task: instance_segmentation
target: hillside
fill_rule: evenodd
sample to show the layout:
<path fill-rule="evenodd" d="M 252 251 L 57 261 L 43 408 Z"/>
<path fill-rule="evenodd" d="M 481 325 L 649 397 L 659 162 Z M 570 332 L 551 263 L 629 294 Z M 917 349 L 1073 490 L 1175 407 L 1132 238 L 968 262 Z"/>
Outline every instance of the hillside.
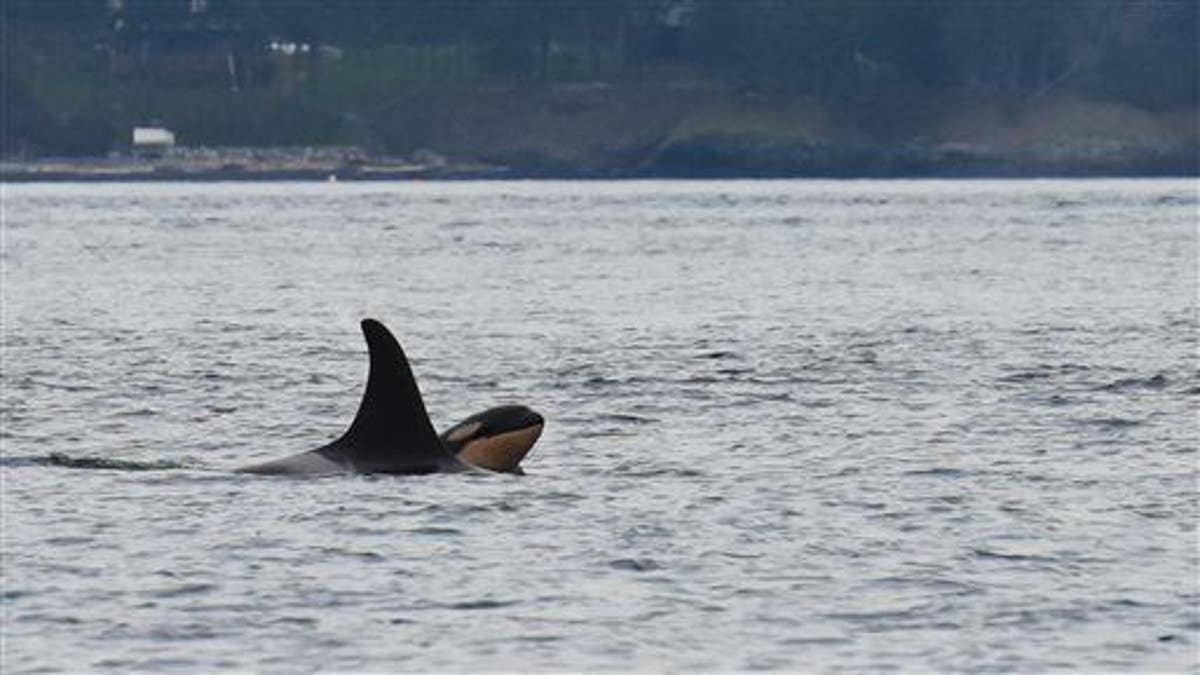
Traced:
<path fill-rule="evenodd" d="M 62 0 L 52 3 L 13 0 L 4 6 L 3 151 L 9 174 L 48 158 L 128 156 L 133 126 L 162 125 L 174 131 L 182 148 L 348 148 L 371 161 L 420 163 L 528 175 L 985 175 L 1197 173 L 1200 162 L 1200 57 L 1200 12 L 1195 3 L 1010 3 L 1005 5 L 859 4 L 627 0 L 587 4 L 524 0 L 478 4 L 312 0 L 277 4 L 243 0 Z"/>

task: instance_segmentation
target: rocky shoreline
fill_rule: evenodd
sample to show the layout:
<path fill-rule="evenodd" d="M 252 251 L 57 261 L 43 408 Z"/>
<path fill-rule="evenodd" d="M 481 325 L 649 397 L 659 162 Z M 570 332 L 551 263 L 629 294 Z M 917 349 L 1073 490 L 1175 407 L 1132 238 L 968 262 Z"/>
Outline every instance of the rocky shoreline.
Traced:
<path fill-rule="evenodd" d="M 569 166 L 554 162 L 511 165 L 449 162 L 437 166 L 384 157 L 353 163 L 293 163 L 211 164 L 173 161 L 101 160 L 62 158 L 0 162 L 0 180 L 13 183 L 48 182 L 235 181 L 395 181 L 418 180 L 552 179 L 847 178 L 1012 178 L 1200 176 L 1200 159 L 1196 153 L 1152 154 L 1120 158 L 1096 157 L 1031 158 L 984 152 L 971 152 L 956 148 L 906 149 L 877 154 L 847 149 L 812 147 L 773 148 L 754 152 L 741 152 L 736 143 L 719 140 L 675 146 L 663 152 L 655 162 L 626 168 Z"/>
<path fill-rule="evenodd" d="M 205 148 L 172 150 L 159 157 L 120 156 L 104 158 L 44 158 L 0 161 L 0 177 L 9 182 L 36 182 L 73 181 L 90 182 L 121 181 L 251 181 L 292 180 L 315 181 L 442 179 L 464 177 L 489 177 L 503 174 L 503 167 L 465 162 L 452 163 L 433 153 L 419 154 L 415 157 L 373 157 L 359 148 Z"/>
<path fill-rule="evenodd" d="M 332 164 L 211 166 L 172 162 L 111 161 L 103 163 L 58 158 L 37 161 L 0 163 L 0 177 L 7 182 L 115 182 L 138 181 L 264 181 L 283 180 L 335 182 L 341 180 L 405 180 L 503 177 L 508 174 L 502 169 L 474 166 L 435 168 L 426 166 L 390 163 L 351 165 Z"/>

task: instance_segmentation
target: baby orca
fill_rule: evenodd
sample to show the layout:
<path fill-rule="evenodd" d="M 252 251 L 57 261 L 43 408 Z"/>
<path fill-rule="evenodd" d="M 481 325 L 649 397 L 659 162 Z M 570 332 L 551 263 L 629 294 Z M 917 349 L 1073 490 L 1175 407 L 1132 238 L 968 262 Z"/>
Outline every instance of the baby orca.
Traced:
<path fill-rule="evenodd" d="M 439 437 L 444 446 L 461 461 L 469 465 L 497 472 L 523 473 L 518 465 L 538 439 L 544 426 L 544 421 L 541 415 L 527 407 L 520 405 L 507 405 L 492 408 L 469 417 L 443 432 Z"/>
<path fill-rule="evenodd" d="M 448 430 L 440 438 L 434 431 L 406 357 L 398 342 L 383 324 L 373 319 L 364 319 L 361 325 L 368 347 L 370 364 L 366 388 L 356 416 L 345 433 L 335 441 L 310 451 L 238 469 L 242 472 L 262 474 L 317 475 L 347 472 L 365 474 L 421 474 L 478 470 L 520 473 L 519 463 L 540 436 L 545 419 L 525 406 L 501 406 L 470 417 Z"/>

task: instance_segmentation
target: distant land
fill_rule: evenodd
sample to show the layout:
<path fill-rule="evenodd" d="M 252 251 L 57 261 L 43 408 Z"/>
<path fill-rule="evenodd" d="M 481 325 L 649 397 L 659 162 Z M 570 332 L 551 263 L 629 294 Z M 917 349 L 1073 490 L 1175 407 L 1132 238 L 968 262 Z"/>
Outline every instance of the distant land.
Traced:
<path fill-rule="evenodd" d="M 31 158 L 0 161 L 0 168 L 7 180 L 180 180 L 513 178 L 694 177 L 1108 176 L 1195 175 L 1200 171 L 1200 136 L 1193 112 L 1152 113 L 1118 104 L 1056 99 L 1023 106 L 987 105 L 977 102 L 929 102 L 908 128 L 887 137 L 873 136 L 811 103 L 738 98 L 719 92 L 633 90 L 620 92 L 598 87 L 580 91 L 553 91 L 536 94 L 460 94 L 427 101 L 421 148 L 399 155 L 357 146 L 266 148 L 177 148 L 158 158 Z"/>
<path fill-rule="evenodd" d="M 1033 176 L 1200 175 L 1200 13 L 1193 2 L 881 3 L 640 1 L 570 2 L 526 0 L 486 3 L 204 0 L 12 0 L 4 9 L 3 148 L 0 170 L 6 180 L 393 179 L 515 177 Z M 133 128 L 158 126 L 175 134 L 175 146 L 146 153 L 132 146 Z"/>

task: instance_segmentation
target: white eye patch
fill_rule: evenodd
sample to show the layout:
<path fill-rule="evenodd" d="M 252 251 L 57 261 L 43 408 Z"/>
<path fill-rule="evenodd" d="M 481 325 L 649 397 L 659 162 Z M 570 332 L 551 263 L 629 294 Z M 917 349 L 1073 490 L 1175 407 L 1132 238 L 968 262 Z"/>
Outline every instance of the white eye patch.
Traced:
<path fill-rule="evenodd" d="M 447 440 L 454 443 L 459 443 L 473 436 L 482 426 L 481 422 L 476 421 L 465 425 L 453 431 L 447 436 Z"/>

